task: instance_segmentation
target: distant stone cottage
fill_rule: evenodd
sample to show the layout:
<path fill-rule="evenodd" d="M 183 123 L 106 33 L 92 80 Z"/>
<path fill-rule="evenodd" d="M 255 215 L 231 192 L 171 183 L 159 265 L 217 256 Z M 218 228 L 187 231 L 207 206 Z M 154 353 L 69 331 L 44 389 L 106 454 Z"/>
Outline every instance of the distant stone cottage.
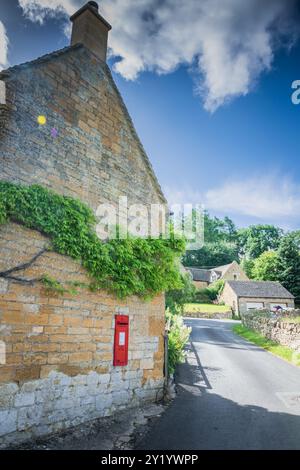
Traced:
<path fill-rule="evenodd" d="M 153 400 L 162 394 L 163 373 L 164 296 L 160 295 L 150 302 L 144 302 L 134 296 L 122 302 L 105 292 L 92 293 L 82 289 L 78 295 L 49 296 L 41 285 L 24 285 L 0 278 L 0 340 L 1 348 L 0 379 L 0 446 L 61 430 L 88 420 L 108 415 L 129 405 L 134 406 L 145 400 Z M 73 29 L 71 46 L 28 63 L 14 67 L 0 74 L 2 103 L 0 107 L 0 179 L 28 185 L 36 183 L 52 189 L 60 194 L 79 198 L 95 211 L 100 203 L 107 202 L 116 205 L 120 196 L 126 196 L 129 203 L 166 204 L 164 196 L 106 63 L 107 41 L 110 26 L 99 14 L 97 4 L 89 2 L 72 17 Z M 40 233 L 14 223 L 0 226 L 0 272 L 28 261 L 46 245 L 47 239 Z M 47 251 L 20 274 L 29 278 L 47 274 L 61 280 L 86 282 L 86 271 L 72 259 Z M 113 367 L 114 317 L 116 313 L 129 315 L 129 365 L 121 368 Z M 47 126 L 37 126 L 37 116 L 46 116 Z"/>
<path fill-rule="evenodd" d="M 232 263 L 225 265 L 209 269 L 205 269 L 190 267 L 185 268 L 187 272 L 192 276 L 193 283 L 197 289 L 202 289 L 207 287 L 216 281 L 221 280 L 225 281 L 234 280 L 238 280 L 245 281 L 249 280 L 245 273 L 239 264 L 235 260 Z"/>

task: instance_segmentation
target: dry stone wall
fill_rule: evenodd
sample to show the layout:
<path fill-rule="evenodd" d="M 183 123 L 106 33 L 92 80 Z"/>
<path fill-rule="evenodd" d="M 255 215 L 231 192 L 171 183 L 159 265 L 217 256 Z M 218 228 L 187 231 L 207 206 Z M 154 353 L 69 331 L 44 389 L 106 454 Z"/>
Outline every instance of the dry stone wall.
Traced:
<path fill-rule="evenodd" d="M 293 311 L 288 314 L 289 321 L 287 321 L 283 318 L 279 317 L 277 319 L 274 315 L 259 313 L 248 313 L 242 316 L 242 322 L 246 327 L 258 332 L 264 336 L 296 351 L 300 351 L 300 323 L 293 322 L 293 317 L 298 315 L 300 318 L 300 311 Z"/>

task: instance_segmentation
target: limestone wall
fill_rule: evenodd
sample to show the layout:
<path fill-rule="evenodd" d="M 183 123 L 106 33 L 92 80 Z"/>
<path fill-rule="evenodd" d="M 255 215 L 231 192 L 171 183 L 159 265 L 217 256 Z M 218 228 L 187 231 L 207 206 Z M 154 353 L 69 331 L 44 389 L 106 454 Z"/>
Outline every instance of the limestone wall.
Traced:
<path fill-rule="evenodd" d="M 235 261 L 234 261 L 223 276 L 222 275 L 222 279 L 225 281 L 235 280 L 244 281 L 248 281 L 249 279 L 239 264 Z"/>
<path fill-rule="evenodd" d="M 119 196 L 127 196 L 129 204 L 146 204 L 163 203 L 164 199 L 147 157 L 139 140 L 127 111 L 106 64 L 97 59 L 93 54 L 82 46 L 77 46 L 62 54 L 52 55 L 50 60 L 39 61 L 13 70 L 5 80 L 7 100 L 7 106 L 0 110 L 0 179 L 31 184 L 37 183 L 50 188 L 61 194 L 78 198 L 96 210 L 100 203 L 108 203 L 117 204 Z M 36 118 L 40 115 L 44 115 L 47 120 L 46 126 L 38 126 Z M 57 130 L 57 136 L 53 137 L 51 133 L 52 128 Z"/>
<path fill-rule="evenodd" d="M 198 318 L 217 319 L 232 319 L 232 312 L 230 311 L 226 312 L 214 312 L 210 313 L 192 312 L 185 312 L 184 315 L 185 317 L 194 318 Z"/>
<path fill-rule="evenodd" d="M 297 315 L 297 310 L 289 314 L 289 321 L 287 321 L 283 318 L 277 318 L 273 315 L 261 313 L 248 313 L 242 316 L 242 322 L 246 327 L 258 332 L 264 336 L 296 351 L 300 352 L 300 323 L 293 322 L 293 316 Z M 300 316 L 300 311 L 298 311 L 298 315 Z M 285 314 L 286 318 L 287 314 Z"/>
<path fill-rule="evenodd" d="M 77 294 L 48 294 L 40 283 L 26 286 L 0 278 L 0 342 L 5 345 L 5 363 L 0 362 L 0 447 L 6 444 L 49 433 L 95 418 L 111 414 L 122 407 L 135 406 L 143 400 L 153 400 L 162 395 L 163 379 L 164 295 L 159 296 L 148 303 L 134 297 L 121 301 L 105 292 L 93 293 L 85 288 L 79 288 Z M 49 241 L 39 233 L 14 224 L 0 226 L 0 272 L 31 259 Z M 48 252 L 43 255 L 28 269 L 18 272 L 18 276 L 29 279 L 47 274 L 66 284 L 73 281 L 88 282 L 86 274 L 79 264 L 67 257 Z M 130 320 L 129 345 L 129 362 L 127 367 L 113 367 L 114 316 L 119 313 L 128 315 Z"/>

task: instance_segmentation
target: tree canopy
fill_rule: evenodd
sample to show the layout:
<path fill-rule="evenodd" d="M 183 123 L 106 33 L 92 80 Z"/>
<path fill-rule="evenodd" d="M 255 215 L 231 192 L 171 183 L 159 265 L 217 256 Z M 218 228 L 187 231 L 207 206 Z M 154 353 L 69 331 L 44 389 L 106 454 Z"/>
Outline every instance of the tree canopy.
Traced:
<path fill-rule="evenodd" d="M 300 229 L 286 234 L 281 228 L 273 225 L 265 224 L 252 225 L 246 228 L 238 229 L 232 220 L 228 217 L 220 218 L 211 216 L 206 210 L 204 216 L 204 245 L 200 250 L 187 251 L 183 258 L 183 265 L 193 267 L 210 268 L 230 263 L 235 260 L 240 263 L 245 272 L 250 279 L 281 282 L 290 292 L 300 299 Z"/>

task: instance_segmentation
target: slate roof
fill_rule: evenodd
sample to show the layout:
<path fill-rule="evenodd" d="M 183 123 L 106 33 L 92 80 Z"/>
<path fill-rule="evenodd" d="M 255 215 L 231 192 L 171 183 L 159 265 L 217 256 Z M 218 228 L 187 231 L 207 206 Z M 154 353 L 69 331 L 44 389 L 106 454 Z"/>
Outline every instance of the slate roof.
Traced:
<path fill-rule="evenodd" d="M 210 282 L 210 278 L 211 274 L 210 270 L 197 268 L 185 268 L 192 274 L 193 280 L 193 281 L 197 281 Z"/>
<path fill-rule="evenodd" d="M 210 271 L 214 271 L 219 273 L 223 276 L 227 271 L 233 263 L 231 263 L 226 265 L 220 266 L 218 266 L 210 270 Z"/>
<path fill-rule="evenodd" d="M 211 277 L 213 272 L 218 273 L 220 278 L 221 277 L 225 274 L 228 269 L 232 264 L 231 262 L 230 264 L 222 266 L 219 266 L 215 268 L 209 269 L 198 268 L 190 267 L 186 268 L 192 275 L 194 281 L 211 282 Z"/>
<path fill-rule="evenodd" d="M 228 284 L 236 294 L 238 297 L 259 298 L 267 298 L 288 299 L 292 299 L 295 297 L 278 282 L 264 281 L 227 281 Z"/>

